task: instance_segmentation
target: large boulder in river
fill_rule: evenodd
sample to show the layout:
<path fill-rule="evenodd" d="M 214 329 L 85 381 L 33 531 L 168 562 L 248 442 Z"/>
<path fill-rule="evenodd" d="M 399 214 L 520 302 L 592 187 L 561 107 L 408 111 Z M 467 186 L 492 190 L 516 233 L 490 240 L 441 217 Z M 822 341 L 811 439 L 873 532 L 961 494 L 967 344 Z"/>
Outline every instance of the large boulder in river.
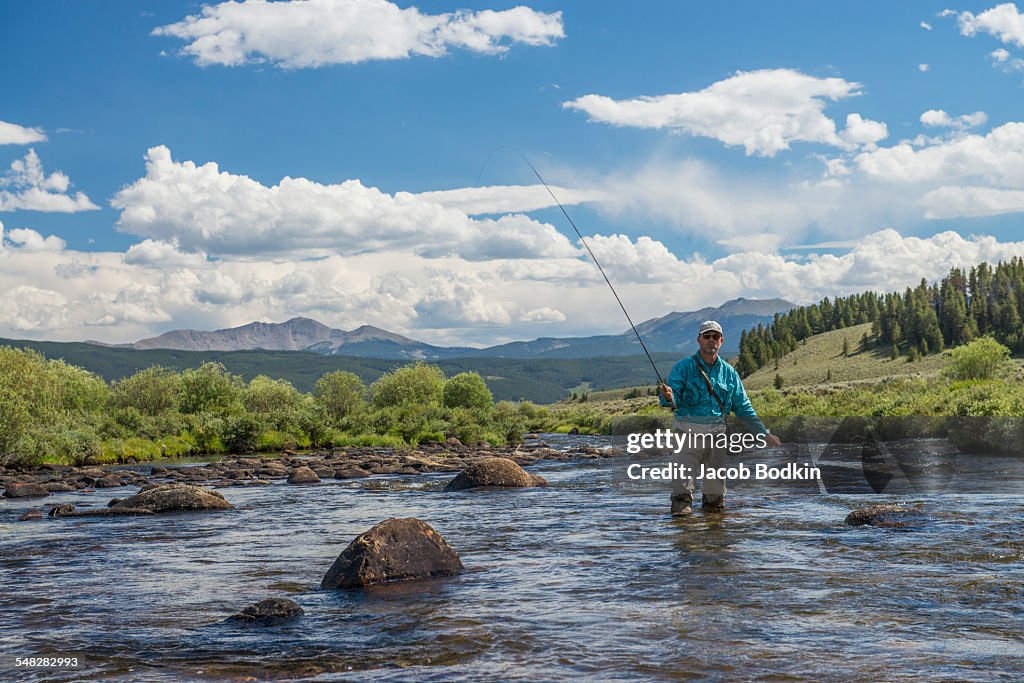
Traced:
<path fill-rule="evenodd" d="M 510 459 L 501 457 L 487 457 L 476 460 L 460 473 L 445 487 L 444 491 L 455 491 L 478 487 L 494 487 L 517 488 L 540 486 L 547 486 L 547 481 L 538 476 L 527 473 L 517 463 Z"/>
<path fill-rule="evenodd" d="M 270 598 L 261 601 L 244 609 L 239 613 L 231 616 L 227 620 L 250 624 L 264 626 L 276 625 L 296 618 L 304 614 L 304 610 L 295 602 L 286 598 Z"/>
<path fill-rule="evenodd" d="M 878 504 L 855 510 L 849 513 L 845 519 L 845 524 L 852 526 L 860 526 L 867 525 L 884 528 L 897 528 L 920 525 L 924 520 L 921 508 L 890 504 Z"/>
<path fill-rule="evenodd" d="M 314 470 L 307 466 L 301 466 L 296 468 L 288 478 L 286 483 L 293 484 L 321 484 L 321 479 Z"/>
<path fill-rule="evenodd" d="M 390 518 L 378 524 L 353 540 L 337 558 L 324 577 L 321 584 L 321 589 L 354 588 L 393 582 L 408 581 L 454 575 L 462 571 L 464 567 L 456 552 L 439 533 L 423 521 L 413 518 Z"/>
<path fill-rule="evenodd" d="M 193 485 L 177 483 L 170 483 L 155 486 L 141 491 L 135 495 L 124 499 L 111 506 L 111 509 L 126 508 L 146 510 L 158 512 L 221 510 L 233 509 L 234 506 L 227 502 L 222 494 L 213 490 Z"/>

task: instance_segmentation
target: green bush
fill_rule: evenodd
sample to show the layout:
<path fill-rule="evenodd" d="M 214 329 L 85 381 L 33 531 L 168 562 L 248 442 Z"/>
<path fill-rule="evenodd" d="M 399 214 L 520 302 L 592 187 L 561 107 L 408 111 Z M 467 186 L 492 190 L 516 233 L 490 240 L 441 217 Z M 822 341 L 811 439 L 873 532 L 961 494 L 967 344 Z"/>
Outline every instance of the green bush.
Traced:
<path fill-rule="evenodd" d="M 621 435 L 633 433 L 640 433 L 653 432 L 659 429 L 668 429 L 672 427 L 673 419 L 671 414 L 664 412 L 660 415 L 636 415 L 638 414 L 612 416 L 610 422 L 610 433 L 614 435 Z"/>
<path fill-rule="evenodd" d="M 255 415 L 244 414 L 232 415 L 224 419 L 222 430 L 219 436 L 225 448 L 231 453 L 248 453 L 256 450 L 258 443 L 258 438 L 262 428 L 261 420 Z"/>
<path fill-rule="evenodd" d="M 59 462 L 77 465 L 86 464 L 92 459 L 99 460 L 103 453 L 102 442 L 98 435 L 91 431 L 71 428 L 60 428 L 41 435 L 45 438 L 37 439 L 37 445 L 41 450 L 40 454 L 46 459 L 52 458 Z"/>
<path fill-rule="evenodd" d="M 207 412 L 187 415 L 185 421 L 185 430 L 182 436 L 192 445 L 194 452 L 207 454 L 222 453 L 226 451 L 225 446 L 221 438 L 225 425 L 224 419 L 215 413 Z"/>
<path fill-rule="evenodd" d="M 152 366 L 114 383 L 112 389 L 112 402 L 115 407 L 134 408 L 146 415 L 155 416 L 174 411 L 178 411 L 181 399 L 182 387 L 182 376 L 170 369 L 159 366 Z"/>
<path fill-rule="evenodd" d="M 982 337 L 954 349 L 950 352 L 951 362 L 944 370 L 945 374 L 955 380 L 984 380 L 993 379 L 1005 366 L 1010 356 L 1010 350 L 990 337 Z"/>
<path fill-rule="evenodd" d="M 252 413 L 271 414 L 286 412 L 294 409 L 301 404 L 303 397 L 287 380 L 280 379 L 276 380 L 264 375 L 254 377 L 242 392 L 242 402 L 246 410 Z"/>
<path fill-rule="evenodd" d="M 421 406 L 440 405 L 445 381 L 444 373 L 439 367 L 421 363 L 402 367 L 385 374 L 370 386 L 371 402 L 374 408 L 384 408 L 396 406 Z"/>
<path fill-rule="evenodd" d="M 26 435 L 30 419 L 29 409 L 21 395 L 11 387 L 0 383 L 0 465 L 5 461 L 5 457 L 13 454 Z"/>
<path fill-rule="evenodd" d="M 239 376 L 229 374 L 221 363 L 208 362 L 196 369 L 187 370 L 181 374 L 181 412 L 188 414 L 195 414 L 213 411 L 228 412 L 236 410 L 241 401 L 244 384 Z"/>
<path fill-rule="evenodd" d="M 344 371 L 335 371 L 323 375 L 316 383 L 314 390 L 314 397 L 324 408 L 335 424 L 341 424 L 344 420 L 349 420 L 366 411 L 366 386 L 358 376 L 353 373 Z"/>
<path fill-rule="evenodd" d="M 463 408 L 481 411 L 489 411 L 493 404 L 493 396 L 483 379 L 475 372 L 463 372 L 456 375 L 446 381 L 443 390 L 443 405 L 448 408 Z"/>

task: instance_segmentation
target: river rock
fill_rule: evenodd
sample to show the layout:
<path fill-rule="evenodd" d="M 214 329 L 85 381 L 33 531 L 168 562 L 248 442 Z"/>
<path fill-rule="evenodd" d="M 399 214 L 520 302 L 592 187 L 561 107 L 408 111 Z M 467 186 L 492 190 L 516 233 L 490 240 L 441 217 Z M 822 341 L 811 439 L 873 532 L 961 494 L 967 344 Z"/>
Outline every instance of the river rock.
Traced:
<path fill-rule="evenodd" d="M 262 626 L 269 626 L 279 624 L 296 618 L 304 614 L 304 610 L 294 601 L 284 598 L 269 598 L 261 601 L 244 609 L 239 613 L 231 616 L 227 620 Z"/>
<path fill-rule="evenodd" d="M 49 491 L 41 484 L 33 483 L 16 483 L 9 483 L 6 488 L 4 493 L 4 497 L 9 498 L 38 497 L 42 497 L 50 495 Z"/>
<path fill-rule="evenodd" d="M 347 479 L 368 477 L 370 473 L 360 468 L 354 467 L 353 468 L 337 469 L 334 474 L 334 478 L 339 479 Z"/>
<path fill-rule="evenodd" d="M 321 584 L 321 589 L 354 588 L 392 582 L 407 581 L 454 575 L 462 571 L 464 567 L 456 552 L 439 533 L 426 523 L 416 518 L 390 518 L 378 524 L 353 540 L 337 558 L 324 577 Z"/>
<path fill-rule="evenodd" d="M 511 459 L 500 457 L 486 457 L 476 460 L 460 473 L 445 487 L 444 491 L 456 491 L 478 487 L 490 487 L 521 488 L 539 486 L 547 486 L 547 481 L 538 476 L 527 473 L 516 463 Z"/>
<path fill-rule="evenodd" d="M 287 480 L 287 484 L 317 484 L 321 483 L 320 477 L 310 468 L 306 466 L 301 466 L 294 470 Z"/>
<path fill-rule="evenodd" d="M 121 507 L 115 506 L 95 509 L 81 510 L 73 510 L 56 516 L 63 517 L 85 517 L 128 516 L 140 516 L 157 514 L 153 511 L 148 509 L 139 508 Z"/>
<path fill-rule="evenodd" d="M 75 506 L 71 504 L 58 504 L 51 507 L 48 513 L 50 517 L 55 517 L 66 516 L 75 512 Z"/>
<path fill-rule="evenodd" d="M 67 492 L 76 490 L 76 487 L 62 481 L 53 481 L 42 484 L 43 487 L 49 492 Z"/>
<path fill-rule="evenodd" d="M 172 483 L 153 486 L 121 501 L 110 507 L 111 510 L 119 508 L 148 510 L 154 512 L 199 511 L 212 510 L 226 510 L 235 508 L 220 493 L 206 488 L 180 483 Z"/>
<path fill-rule="evenodd" d="M 852 526 L 858 526 L 867 525 L 884 528 L 899 528 L 919 524 L 924 520 L 920 508 L 891 504 L 878 504 L 852 511 L 845 518 L 845 524 Z"/>
<path fill-rule="evenodd" d="M 124 486 L 124 483 L 120 477 L 114 474 L 109 474 L 97 480 L 94 483 L 95 488 L 111 488 Z"/>
<path fill-rule="evenodd" d="M 29 509 L 19 517 L 19 521 L 27 521 L 31 520 L 42 519 L 43 516 L 41 511 L 37 509 Z"/>

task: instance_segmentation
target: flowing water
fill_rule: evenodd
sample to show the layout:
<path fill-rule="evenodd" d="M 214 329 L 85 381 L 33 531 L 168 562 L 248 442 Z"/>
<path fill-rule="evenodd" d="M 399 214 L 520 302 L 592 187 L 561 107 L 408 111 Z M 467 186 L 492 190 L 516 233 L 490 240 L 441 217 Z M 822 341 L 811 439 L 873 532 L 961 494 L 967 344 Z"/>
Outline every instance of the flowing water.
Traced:
<path fill-rule="evenodd" d="M 550 480 L 550 488 L 442 493 L 451 475 L 392 476 L 303 487 L 286 485 L 222 489 L 236 511 L 127 518 L 74 518 L 15 521 L 39 500 L 0 502 L 0 679 L 29 681 L 326 680 L 630 680 L 675 679 L 811 681 L 832 680 L 1021 680 L 1024 676 L 1024 460 L 981 458 L 1000 474 L 974 493 L 851 495 L 745 486 L 731 493 L 727 513 L 672 520 L 666 490 L 624 485 L 620 475 L 631 460 L 626 458 L 542 463 L 530 469 Z M 317 584 L 350 540 L 384 518 L 410 516 L 429 522 L 456 548 L 468 570 L 459 577 L 354 591 L 320 591 Z M 921 505 L 923 522 L 903 529 L 843 526 L 846 513 L 864 504 L 900 501 Z M 290 596 L 306 613 L 291 623 L 259 628 L 222 621 L 261 598 Z M 120 489 L 55 494 L 45 502 L 103 506 Z M 14 668 L 14 657 L 78 657 L 79 668 Z M 755 456 L 760 461 L 782 460 L 778 452 Z"/>

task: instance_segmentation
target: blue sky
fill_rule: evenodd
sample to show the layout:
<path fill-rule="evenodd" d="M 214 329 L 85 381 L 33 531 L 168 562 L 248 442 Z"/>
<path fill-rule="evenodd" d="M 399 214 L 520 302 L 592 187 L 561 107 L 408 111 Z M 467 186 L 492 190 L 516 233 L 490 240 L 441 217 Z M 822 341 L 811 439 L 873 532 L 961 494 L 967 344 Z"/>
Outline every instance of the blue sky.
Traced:
<path fill-rule="evenodd" d="M 211 329 L 304 315 L 347 330 L 367 322 L 432 343 L 480 345 L 525 338 L 617 332 L 626 327 L 616 304 L 572 231 L 518 156 L 503 145 L 523 151 L 552 184 L 597 254 L 636 320 L 717 304 L 734 296 L 786 298 L 801 303 L 867 289 L 891 290 L 944 275 L 950 267 L 1024 255 L 1018 224 L 1024 207 L 1024 18 L 1014 3 L 688 3 L 678 2 L 394 3 L 378 0 L 230 2 L 0 2 L 0 225 L 0 337 L 125 342 L 180 327 Z"/>

